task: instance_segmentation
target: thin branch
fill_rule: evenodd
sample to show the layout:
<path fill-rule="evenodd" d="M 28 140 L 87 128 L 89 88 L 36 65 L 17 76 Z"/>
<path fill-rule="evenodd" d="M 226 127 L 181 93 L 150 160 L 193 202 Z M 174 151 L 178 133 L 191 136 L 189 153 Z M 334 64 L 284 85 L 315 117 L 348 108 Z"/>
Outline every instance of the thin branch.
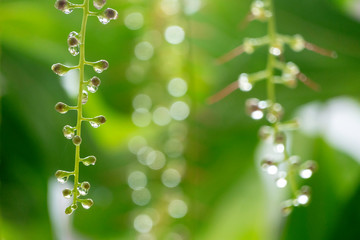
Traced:
<path fill-rule="evenodd" d="M 300 72 L 301 73 L 299 73 L 295 76 L 308 87 L 313 90 L 316 91 L 320 91 L 321 89 L 320 85 L 313 81 L 304 74 Z"/>
<path fill-rule="evenodd" d="M 328 50 L 320 47 L 314 44 L 307 42 L 304 43 L 305 48 L 311 51 L 321 54 L 321 55 L 333 58 L 337 58 L 337 53 L 334 51 Z"/>
<path fill-rule="evenodd" d="M 241 45 L 237 47 L 224 55 L 216 60 L 216 63 L 219 65 L 223 64 L 227 62 L 244 53 L 244 49 L 243 45 Z"/>
<path fill-rule="evenodd" d="M 230 84 L 226 87 L 214 95 L 208 98 L 207 101 L 208 104 L 213 104 L 221 100 L 239 88 L 238 83 L 238 81 L 234 81 L 234 82 Z"/>

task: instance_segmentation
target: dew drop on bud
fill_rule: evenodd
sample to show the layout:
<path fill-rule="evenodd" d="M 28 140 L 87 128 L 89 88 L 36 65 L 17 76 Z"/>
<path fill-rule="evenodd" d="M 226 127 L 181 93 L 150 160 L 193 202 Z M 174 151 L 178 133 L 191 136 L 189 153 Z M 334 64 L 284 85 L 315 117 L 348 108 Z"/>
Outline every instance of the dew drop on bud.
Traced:
<path fill-rule="evenodd" d="M 300 170 L 299 174 L 301 178 L 306 179 L 310 178 L 317 169 L 317 163 L 315 161 L 309 160 L 302 164 Z"/>
<path fill-rule="evenodd" d="M 57 75 L 61 76 L 65 75 L 69 70 L 71 70 L 70 68 L 62 64 L 58 63 L 54 64 L 53 64 L 51 68 L 53 72 L 54 71 Z"/>
<path fill-rule="evenodd" d="M 86 157 L 82 159 L 79 160 L 86 166 L 93 165 L 95 165 L 96 161 L 96 157 L 94 156 L 89 156 L 87 157 Z"/>
<path fill-rule="evenodd" d="M 310 187 L 306 186 L 303 186 L 300 191 L 300 192 L 295 200 L 296 203 L 301 205 L 305 205 L 309 203 L 310 199 Z"/>
<path fill-rule="evenodd" d="M 74 174 L 71 172 L 60 170 L 58 170 L 55 174 L 56 179 L 57 177 L 58 182 L 63 183 L 67 182 L 70 175 Z"/>
<path fill-rule="evenodd" d="M 280 56 L 282 52 L 282 46 L 279 44 L 275 44 L 277 45 L 270 46 L 269 50 L 270 54 L 274 55 L 275 56 Z"/>
<path fill-rule="evenodd" d="M 64 125 L 63 132 L 64 136 L 68 139 L 72 139 L 74 137 L 75 133 L 75 127 L 71 127 L 70 125 L 66 125 L 65 127 Z"/>
<path fill-rule="evenodd" d="M 270 160 L 266 159 L 261 162 L 261 166 L 265 172 L 266 171 L 269 175 L 274 175 L 278 172 L 278 168 L 276 164 L 274 164 L 276 163 Z"/>
<path fill-rule="evenodd" d="M 261 119 L 264 115 L 263 111 L 259 106 L 259 100 L 255 98 L 250 98 L 252 99 L 248 99 L 245 104 L 246 106 L 246 113 L 252 117 L 250 118 L 254 118 L 253 119 L 257 120 Z"/>
<path fill-rule="evenodd" d="M 62 193 L 65 198 L 69 199 L 72 195 L 72 190 L 71 190 L 67 188 L 63 190 Z"/>
<path fill-rule="evenodd" d="M 93 4 L 95 8 L 99 10 L 106 4 L 106 0 L 93 0 Z"/>
<path fill-rule="evenodd" d="M 69 109 L 69 106 L 64 103 L 60 102 L 58 102 L 55 106 L 55 110 L 60 113 L 63 114 L 67 113 Z"/>
<path fill-rule="evenodd" d="M 283 216 L 287 216 L 292 212 L 293 208 L 293 204 L 292 200 L 288 200 L 282 203 L 282 207 L 281 211 Z"/>
<path fill-rule="evenodd" d="M 243 47 L 245 52 L 249 54 L 252 54 L 254 51 L 254 41 L 255 40 L 251 39 L 245 38 L 247 39 L 244 39 Z"/>
<path fill-rule="evenodd" d="M 67 207 L 65 210 L 65 214 L 70 215 L 72 214 L 74 210 L 73 210 L 71 206 Z"/>
<path fill-rule="evenodd" d="M 76 203 L 75 203 L 70 206 L 72 210 L 76 210 L 78 207 Z"/>
<path fill-rule="evenodd" d="M 71 6 L 70 2 L 69 2 L 66 0 L 57 0 L 55 3 L 55 8 L 59 10 L 60 10 L 66 14 L 70 14 L 73 10 L 73 8 Z"/>
<path fill-rule="evenodd" d="M 106 121 L 106 119 L 103 115 L 95 117 L 88 122 L 90 123 L 92 127 L 97 128 L 102 124 L 104 124 Z"/>
<path fill-rule="evenodd" d="M 72 56 L 77 56 L 80 52 L 80 47 L 78 46 L 72 46 L 74 47 L 69 47 L 68 50 Z"/>
<path fill-rule="evenodd" d="M 73 31 L 71 32 L 70 33 L 67 40 L 69 47 L 71 47 L 78 46 L 79 44 L 79 34 L 77 32 Z"/>
<path fill-rule="evenodd" d="M 83 105 L 87 103 L 88 99 L 88 95 L 87 91 L 83 90 L 82 93 L 82 97 L 81 101 Z"/>
<path fill-rule="evenodd" d="M 92 93 L 95 93 L 98 89 L 98 88 L 101 83 L 100 79 L 98 77 L 94 76 L 94 77 L 90 79 L 89 84 L 87 86 L 88 91 Z"/>
<path fill-rule="evenodd" d="M 81 144 L 82 140 L 80 136 L 77 135 L 73 137 L 73 141 L 74 145 L 78 146 L 79 145 Z"/>
<path fill-rule="evenodd" d="M 297 34 L 298 35 L 295 35 L 290 43 L 290 47 L 296 52 L 298 52 L 302 51 L 305 47 L 305 41 L 302 36 Z"/>
<path fill-rule="evenodd" d="M 259 133 L 258 133 L 261 140 L 268 140 L 272 135 L 273 137 L 274 132 L 274 129 L 272 127 L 268 126 L 263 126 L 259 129 Z"/>
<path fill-rule="evenodd" d="M 93 200 L 91 199 L 85 199 L 81 200 L 82 207 L 85 209 L 89 209 L 93 204 Z"/>
<path fill-rule="evenodd" d="M 93 63 L 92 67 L 93 66 L 95 72 L 100 73 L 104 72 L 103 71 L 108 69 L 109 65 L 109 63 L 105 60 L 100 60 L 98 61 L 94 63 Z"/>
<path fill-rule="evenodd" d="M 90 188 L 90 183 L 88 182 L 84 182 L 77 188 L 80 194 L 80 195 L 84 196 L 87 195 Z"/>
<path fill-rule="evenodd" d="M 238 81 L 239 89 L 245 92 L 247 92 L 251 90 L 252 89 L 252 85 L 249 80 L 248 75 L 249 74 L 243 73 L 239 75 Z"/>
<path fill-rule="evenodd" d="M 278 188 L 282 188 L 286 187 L 287 183 L 286 177 L 287 173 L 283 171 L 282 171 L 278 173 L 278 178 L 276 180 L 276 185 Z"/>
<path fill-rule="evenodd" d="M 103 12 L 98 15 L 99 22 L 100 21 L 102 24 L 106 24 L 110 22 L 110 20 L 114 20 L 117 19 L 118 15 L 118 12 L 116 10 L 109 8 L 108 8 Z"/>

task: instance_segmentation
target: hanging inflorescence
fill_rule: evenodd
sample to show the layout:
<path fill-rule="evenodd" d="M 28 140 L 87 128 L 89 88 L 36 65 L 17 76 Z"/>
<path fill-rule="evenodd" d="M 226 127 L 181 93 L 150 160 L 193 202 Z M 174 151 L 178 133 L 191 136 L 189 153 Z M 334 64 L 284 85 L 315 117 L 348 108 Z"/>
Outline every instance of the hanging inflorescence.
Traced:
<path fill-rule="evenodd" d="M 60 102 L 55 105 L 55 110 L 64 115 L 70 110 L 77 110 L 77 121 L 76 126 L 72 126 L 68 125 L 64 126 L 63 131 L 64 136 L 68 139 L 72 139 L 75 146 L 75 164 L 74 171 L 68 171 L 58 170 L 55 175 L 60 183 L 66 183 L 70 176 L 74 175 L 74 185 L 73 189 L 64 189 L 62 193 L 65 198 L 69 198 L 73 197 L 73 201 L 71 205 L 65 209 L 65 213 L 70 214 L 77 209 L 77 203 L 80 203 L 85 209 L 89 209 L 93 204 L 93 199 L 83 199 L 79 197 L 86 196 L 90 188 L 90 183 L 86 181 L 79 183 L 79 163 L 82 162 L 85 166 L 94 165 L 96 161 L 96 156 L 88 156 L 84 158 L 80 158 L 80 145 L 82 141 L 81 134 L 81 125 L 83 121 L 89 122 L 92 127 L 96 128 L 105 123 L 106 119 L 103 115 L 91 118 L 84 118 L 82 114 L 82 105 L 86 104 L 88 100 L 88 92 L 92 93 L 96 92 L 101 82 L 99 78 L 95 76 L 88 80 L 85 79 L 85 65 L 92 66 L 96 73 L 100 73 L 107 69 L 109 65 L 106 60 L 101 60 L 94 62 L 89 62 L 85 60 L 85 44 L 86 24 L 89 16 L 96 16 L 102 24 L 106 24 L 111 20 L 116 19 L 118 15 L 116 10 L 109 8 L 101 12 L 91 12 L 89 9 L 89 0 L 84 0 L 83 4 L 75 4 L 65 0 L 57 0 L 54 7 L 69 15 L 75 8 L 79 8 L 83 9 L 83 16 L 81 29 L 79 33 L 74 31 L 70 32 L 67 41 L 69 47 L 68 49 L 71 55 L 75 56 L 79 55 L 79 64 L 75 66 L 66 66 L 60 63 L 52 65 L 52 69 L 57 75 L 62 76 L 71 70 L 78 69 L 80 73 L 79 92 L 77 102 L 77 106 L 70 106 L 64 103 Z M 93 0 L 94 7 L 99 10 L 105 5 L 106 0 Z"/>
<path fill-rule="evenodd" d="M 276 101 L 275 88 L 275 84 L 281 84 L 291 88 L 296 87 L 298 81 L 302 82 L 309 87 L 315 90 L 319 88 L 317 84 L 313 82 L 300 71 L 298 66 L 292 62 L 285 62 L 283 59 L 284 45 L 288 45 L 293 51 L 298 52 L 307 49 L 329 57 L 337 58 L 335 52 L 326 50 L 305 41 L 302 36 L 298 35 L 292 36 L 277 34 L 274 13 L 273 0 L 255 0 L 251 6 L 251 10 L 245 21 L 259 20 L 268 24 L 268 32 L 266 36 L 258 38 L 245 38 L 243 44 L 218 59 L 218 63 L 224 63 L 243 53 L 251 54 L 258 48 L 262 46 L 268 46 L 268 57 L 266 69 L 255 73 L 241 73 L 238 79 L 220 92 L 209 99 L 210 103 L 217 102 L 238 88 L 242 91 L 246 92 L 250 91 L 257 82 L 264 80 L 267 82 L 267 100 L 260 100 L 256 98 L 251 98 L 246 101 L 246 111 L 249 116 L 256 120 L 264 118 L 269 122 L 269 126 L 264 126 L 260 128 L 259 135 L 261 139 L 273 145 L 272 153 L 264 159 L 261 164 L 262 168 L 270 175 L 274 175 L 277 188 L 285 188 L 289 182 L 292 192 L 292 198 L 284 202 L 282 210 L 284 215 L 288 215 L 294 207 L 308 204 L 310 199 L 310 187 L 306 186 L 298 187 L 298 178 L 309 179 L 317 168 L 317 163 L 311 160 L 302 162 L 300 157 L 291 155 L 288 148 L 286 138 L 286 132 L 297 129 L 300 126 L 296 120 L 291 120 L 286 122 L 282 122 L 282 118 L 284 114 L 284 110 L 281 104 Z"/>

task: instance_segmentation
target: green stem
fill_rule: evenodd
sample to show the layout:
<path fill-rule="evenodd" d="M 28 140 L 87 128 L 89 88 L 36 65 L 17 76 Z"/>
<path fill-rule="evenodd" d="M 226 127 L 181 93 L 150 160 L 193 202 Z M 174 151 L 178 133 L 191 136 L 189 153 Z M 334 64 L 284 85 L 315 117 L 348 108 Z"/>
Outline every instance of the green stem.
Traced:
<path fill-rule="evenodd" d="M 267 94 L 268 98 L 271 102 L 271 104 L 275 103 L 276 100 L 275 95 L 274 72 L 274 70 L 276 61 L 276 57 L 272 54 L 271 54 L 269 50 L 268 55 L 268 59 L 266 71 L 268 72 L 267 87 Z M 268 20 L 268 26 L 269 44 L 269 48 L 276 45 L 276 33 L 275 16 L 273 4 L 273 0 L 267 0 L 267 3 L 269 7 L 269 9 L 272 14 L 270 18 Z"/>
<path fill-rule="evenodd" d="M 84 0 L 83 7 L 83 16 L 81 29 L 80 36 L 80 46 L 79 69 L 80 73 L 79 90 L 77 104 L 78 108 L 77 117 L 77 123 L 76 127 L 77 131 L 77 135 L 81 137 L 81 133 L 82 113 L 82 100 L 83 84 L 85 76 L 85 72 L 84 68 L 86 60 L 85 59 L 85 38 L 87 21 L 89 14 L 89 0 Z M 80 151 L 80 145 L 76 145 L 75 158 L 74 181 L 74 194 L 73 203 L 76 204 L 79 194 L 77 190 L 79 183 L 79 173 Z"/>
<path fill-rule="evenodd" d="M 274 73 L 274 69 L 280 66 L 275 56 L 270 52 L 270 48 L 277 45 L 277 37 L 275 17 L 274 6 L 273 0 L 267 0 L 267 4 L 272 15 L 268 20 L 268 27 L 269 45 L 268 60 L 266 70 L 268 75 L 267 82 L 267 97 L 270 101 L 270 104 L 274 104 L 276 100 L 275 84 Z M 288 179 L 290 187 L 294 196 L 296 196 L 297 188 L 295 173 L 294 167 L 289 163 Z M 284 155 L 285 161 L 288 161 L 289 155 L 287 149 L 286 143 L 284 143 Z M 279 131 L 277 126 L 278 122 L 274 122 L 275 131 Z"/>

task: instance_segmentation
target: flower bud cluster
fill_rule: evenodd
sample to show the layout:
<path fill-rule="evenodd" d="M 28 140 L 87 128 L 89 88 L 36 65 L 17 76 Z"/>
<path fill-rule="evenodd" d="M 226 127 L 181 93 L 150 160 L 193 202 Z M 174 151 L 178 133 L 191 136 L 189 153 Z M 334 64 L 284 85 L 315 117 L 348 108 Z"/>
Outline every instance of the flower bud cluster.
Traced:
<path fill-rule="evenodd" d="M 63 115 L 70 110 L 77 110 L 77 122 L 76 126 L 67 125 L 63 127 L 64 138 L 71 139 L 76 149 L 75 170 L 70 172 L 68 171 L 58 170 L 55 174 L 57 180 L 61 183 L 67 182 L 70 176 L 74 176 L 74 185 L 73 189 L 65 188 L 62 193 L 65 198 L 73 198 L 73 203 L 65 209 L 65 214 L 71 214 L 77 207 L 79 202 L 83 208 L 88 209 L 93 205 L 93 199 L 81 199 L 80 197 L 85 195 L 89 192 L 90 186 L 90 182 L 79 182 L 79 163 L 81 162 L 86 166 L 95 165 L 96 160 L 96 156 L 88 156 L 84 158 L 80 158 L 80 146 L 82 142 L 81 131 L 81 123 L 85 121 L 89 122 L 92 127 L 97 128 L 106 122 L 106 118 L 102 115 L 91 118 L 84 118 L 82 115 L 82 106 L 88 102 L 89 96 L 88 92 L 95 93 L 99 88 L 101 81 L 96 75 L 88 80 L 84 79 L 85 72 L 84 65 L 92 66 L 96 73 L 101 73 L 109 67 L 109 63 L 105 60 L 101 60 L 94 62 L 89 62 L 85 60 L 85 45 L 86 21 L 89 16 L 95 16 L 99 19 L 101 23 L 105 24 L 117 18 L 118 14 L 116 10 L 109 8 L 103 11 L 97 12 L 93 12 L 89 11 L 90 1 L 92 1 L 95 8 L 99 10 L 106 4 L 106 0 L 88 0 L 84 0 L 82 4 L 75 4 L 65 0 L 57 0 L 54 7 L 66 14 L 70 14 L 75 8 L 80 8 L 84 9 L 85 19 L 82 23 L 81 31 L 79 33 L 75 31 L 70 32 L 67 39 L 68 50 L 72 56 L 80 55 L 78 66 L 69 66 L 59 63 L 54 64 L 51 68 L 57 75 L 62 76 L 66 74 L 71 70 L 79 69 L 80 73 L 80 93 L 78 97 L 77 106 L 70 106 L 62 102 L 58 102 L 55 106 L 55 110 Z"/>

